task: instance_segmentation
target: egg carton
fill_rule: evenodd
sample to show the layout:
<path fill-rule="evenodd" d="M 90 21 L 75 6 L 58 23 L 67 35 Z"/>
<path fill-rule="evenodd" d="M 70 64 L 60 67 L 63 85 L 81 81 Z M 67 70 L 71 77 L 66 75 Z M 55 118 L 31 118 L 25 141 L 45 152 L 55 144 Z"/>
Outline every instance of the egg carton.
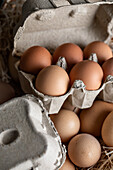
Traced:
<path fill-rule="evenodd" d="M 21 56 L 25 50 L 32 46 L 37 45 L 42 46 L 48 49 L 52 53 L 61 44 L 69 42 L 77 44 L 82 48 L 83 48 L 88 44 L 93 41 L 99 40 L 104 42 L 111 46 L 112 42 L 113 32 L 113 1 L 81 1 L 81 4 L 78 4 L 77 1 L 71 0 L 70 1 L 64 0 L 50 0 L 45 1 L 39 0 L 40 1 L 34 0 L 35 1 L 28 0 L 30 1 L 26 1 L 23 7 L 23 12 L 22 19 L 20 25 L 21 25 L 18 30 L 15 36 L 14 41 L 14 49 L 12 55 L 15 56 Z M 75 82 L 72 88 L 65 95 L 57 97 L 53 97 L 45 95 L 39 92 L 35 89 L 34 84 L 35 77 L 31 74 L 27 74 L 24 72 L 18 69 L 18 64 L 15 65 L 19 74 L 19 78 L 22 88 L 25 93 L 32 93 L 43 101 L 44 105 L 50 114 L 53 113 L 57 113 L 60 109 L 65 100 L 69 97 L 72 105 L 81 109 L 90 107 L 97 96 L 99 95 L 102 100 L 107 101 L 113 102 L 113 94 L 112 90 L 113 82 L 112 77 L 107 79 L 106 83 L 105 83 L 97 90 L 93 91 L 89 91 L 85 89 L 84 83 L 79 80 Z"/>
<path fill-rule="evenodd" d="M 48 110 L 49 114 L 51 114 L 58 113 L 62 106 L 65 100 L 68 98 L 69 102 L 75 107 L 82 109 L 91 107 L 96 97 L 98 96 L 98 98 L 103 100 L 107 102 L 113 102 L 113 92 L 112 88 L 113 84 L 113 76 L 107 76 L 106 81 L 98 90 L 90 91 L 86 90 L 85 87 L 86 87 L 82 80 L 75 80 L 72 87 L 71 88 L 66 94 L 58 97 L 54 97 L 46 95 L 45 95 L 37 90 L 36 89 L 34 85 L 34 84 L 36 77 L 30 74 L 24 72 L 19 69 L 19 64 L 20 62 L 18 61 L 15 66 L 16 66 L 20 80 L 21 86 L 24 92 L 32 94 L 39 98 L 43 103 L 45 108 Z M 58 61 L 58 65 L 65 69 L 66 69 L 66 67 L 65 62 L 66 64 L 65 58 L 62 58 L 62 60 Z M 94 58 L 91 58 L 92 56 L 90 58 L 90 60 L 97 62 L 95 61 L 95 57 L 97 58 L 94 53 Z"/>
<path fill-rule="evenodd" d="M 3 170 L 29 170 L 33 169 L 42 170 L 46 169 L 53 170 L 57 170 L 61 167 L 65 160 L 66 154 L 66 150 L 64 145 L 62 145 L 60 138 L 52 122 L 48 116 L 48 113 L 43 106 L 42 102 L 38 99 L 31 95 L 27 95 L 25 96 L 16 98 L 9 101 L 5 103 L 0 106 L 0 169 Z"/>

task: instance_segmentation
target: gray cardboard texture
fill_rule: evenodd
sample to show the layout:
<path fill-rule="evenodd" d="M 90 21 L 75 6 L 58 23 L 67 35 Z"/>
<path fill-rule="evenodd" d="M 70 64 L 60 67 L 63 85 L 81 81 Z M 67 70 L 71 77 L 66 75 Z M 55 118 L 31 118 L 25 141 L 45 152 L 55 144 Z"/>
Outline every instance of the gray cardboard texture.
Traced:
<path fill-rule="evenodd" d="M 54 51 L 56 47 L 66 42 L 71 42 L 79 45 L 82 47 L 86 46 L 89 43 L 96 40 L 105 41 L 109 44 L 112 35 L 111 35 L 110 31 L 113 24 L 112 18 L 113 14 L 113 5 L 107 4 L 83 4 L 79 5 L 73 5 L 61 7 L 54 9 L 42 9 L 35 12 L 28 16 L 25 21 L 23 26 L 19 28 L 19 29 L 15 37 L 14 46 L 14 53 L 18 54 L 18 52 L 23 53 L 26 49 L 30 47 L 30 46 L 37 45 L 43 46 L 47 48 L 51 51 Z"/>
<path fill-rule="evenodd" d="M 102 3 L 102 5 L 105 1 L 105 3 L 108 2 L 113 2 L 113 0 L 26 0 L 26 1 L 23 6 L 22 14 L 22 18 L 21 23 L 22 25 L 23 23 L 28 16 L 35 11 L 42 9 L 48 9 L 55 8 L 63 6 L 72 5 L 78 4 L 91 3 Z"/>
<path fill-rule="evenodd" d="M 44 108 L 42 102 L 34 97 L 30 96 L 23 96 L 25 97 L 16 98 L 0 106 L 0 118 L 1 116 L 0 123 L 0 169 L 3 170 L 27 170 L 33 168 L 38 168 L 38 170 L 46 169 L 53 170 L 57 169 L 62 165 L 65 160 L 65 148 L 66 147 L 62 146 L 60 138 L 53 124 L 48 116 L 48 114 Z"/>
<path fill-rule="evenodd" d="M 104 100 L 104 101 L 113 103 L 113 76 L 109 75 L 110 76 L 107 76 L 106 80 L 106 84 L 104 88 L 105 89 L 101 91 L 98 97 L 100 99 Z"/>
<path fill-rule="evenodd" d="M 97 40 L 104 41 L 109 45 L 113 36 L 113 4 L 109 2 L 100 2 L 98 3 L 90 4 L 68 5 L 62 6 L 58 8 L 48 9 L 42 9 L 34 12 L 25 19 L 24 26 L 20 27 L 15 37 L 13 54 L 19 55 L 23 53 L 26 49 L 34 45 L 38 45 L 48 48 L 52 53 L 55 49 L 55 48 L 64 43 L 69 42 L 77 44 L 84 48 L 88 43 Z M 113 102 L 113 92 L 109 88 L 113 85 L 113 81 L 111 80 L 103 84 L 99 90 L 93 91 L 89 91 L 85 90 L 85 85 L 81 81 L 75 82 L 74 86 L 70 90 L 69 92 L 62 96 L 57 97 L 53 97 L 45 95 L 37 91 L 34 87 L 33 82 L 35 78 L 33 75 L 27 74 L 18 69 L 18 62 L 16 66 L 18 72 L 21 85 L 22 88 L 25 93 L 31 93 L 38 97 L 43 101 L 44 105 L 50 114 L 57 113 L 60 109 L 63 103 L 70 94 L 70 100 L 72 105 L 79 108 L 86 108 L 90 107 L 97 96 L 101 92 L 100 98 L 104 100 L 104 101 L 108 101 Z M 57 3 L 60 1 L 56 1 Z M 64 1 L 61 2 L 64 3 Z M 110 91 L 110 96 L 109 94 Z"/>

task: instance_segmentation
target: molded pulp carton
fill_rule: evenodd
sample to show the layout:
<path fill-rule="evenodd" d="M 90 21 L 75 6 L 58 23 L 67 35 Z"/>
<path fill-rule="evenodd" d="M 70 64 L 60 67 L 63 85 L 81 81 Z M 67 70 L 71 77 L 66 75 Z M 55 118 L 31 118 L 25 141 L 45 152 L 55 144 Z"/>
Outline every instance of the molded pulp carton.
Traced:
<path fill-rule="evenodd" d="M 32 169 L 43 170 L 49 169 L 50 170 L 55 170 L 59 169 L 64 162 L 65 160 L 65 156 L 66 152 L 65 147 L 61 142 L 60 138 L 53 124 L 48 116 L 48 113 L 43 106 L 42 101 L 38 100 L 33 96 L 32 96 L 26 95 L 28 96 L 25 96 L 13 99 L 8 102 L 5 103 L 0 106 L 0 162 L 0 170 L 28 170 Z"/>
<path fill-rule="evenodd" d="M 112 42 L 111 40 L 113 36 L 113 1 L 89 1 L 81 0 L 79 5 L 78 2 L 80 1 L 69 0 L 71 1 L 63 0 L 38 0 L 40 1 L 34 0 L 29 0 L 24 3 L 23 9 L 23 13 L 21 23 L 19 28 L 15 36 L 14 42 L 14 46 L 13 55 L 19 56 L 27 49 L 32 46 L 37 45 L 45 47 L 52 53 L 58 46 L 64 43 L 69 42 L 77 44 L 82 48 L 83 48 L 89 43 L 96 40 L 103 41 L 111 46 Z M 72 105 L 78 108 L 86 108 L 90 107 L 97 96 L 104 100 L 104 101 L 113 102 L 113 92 L 112 88 L 113 84 L 113 77 L 109 75 L 105 82 L 99 89 L 94 91 L 90 91 L 86 90 L 83 82 L 79 80 L 74 82 L 73 86 L 71 88 L 65 95 L 57 97 L 53 97 L 45 95 L 39 92 L 35 89 L 34 84 L 35 77 L 31 74 L 27 74 L 19 69 L 18 64 L 19 66 L 19 61 L 15 64 L 18 72 L 21 85 L 22 88 L 25 93 L 31 93 L 38 97 L 43 103 L 46 108 L 50 114 L 57 113 L 60 109 L 65 100 L 69 97 Z"/>

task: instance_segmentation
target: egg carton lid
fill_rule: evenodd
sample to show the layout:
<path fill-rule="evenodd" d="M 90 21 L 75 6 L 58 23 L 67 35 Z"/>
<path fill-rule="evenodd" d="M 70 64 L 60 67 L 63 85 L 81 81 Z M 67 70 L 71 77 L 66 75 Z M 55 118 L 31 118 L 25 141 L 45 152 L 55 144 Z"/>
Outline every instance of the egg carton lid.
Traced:
<path fill-rule="evenodd" d="M 56 8 L 64 6 L 75 5 L 81 4 L 94 3 L 103 3 L 101 4 L 108 2 L 113 2 L 113 0 L 26 0 L 26 1 L 23 6 L 23 11 L 22 9 L 23 17 L 22 15 L 23 19 L 22 18 L 23 22 L 29 14 L 33 12 L 41 9 L 45 9 Z"/>
<path fill-rule="evenodd" d="M 10 101 L 5 103 L 0 106 L 0 169 L 5 170 L 19 170 L 19 169 L 23 170 L 27 170 L 32 168 L 36 168 L 39 170 L 46 169 L 53 170 L 58 169 L 61 167 L 65 160 L 66 154 L 66 150 L 64 145 L 62 145 L 60 138 L 52 122 L 48 116 L 47 112 L 44 108 L 42 102 L 38 99 L 37 99 L 32 95 L 27 95 L 22 97 L 21 97 L 10 100 Z"/>
<path fill-rule="evenodd" d="M 49 52 L 54 52 L 55 48 L 64 43 L 69 42 L 77 44 L 83 47 L 89 43 L 96 40 L 104 41 L 109 45 L 113 36 L 113 1 L 101 1 L 94 0 L 95 3 L 90 3 L 84 0 L 86 3 L 76 4 L 77 1 L 72 0 L 68 1 L 64 0 L 42 0 L 27 0 L 23 6 L 22 19 L 18 30 L 15 36 L 14 41 L 14 47 L 13 54 L 20 55 L 27 49 L 33 45 L 37 45 L 45 47 L 51 51 Z M 60 4 L 56 6 L 54 4 Z"/>

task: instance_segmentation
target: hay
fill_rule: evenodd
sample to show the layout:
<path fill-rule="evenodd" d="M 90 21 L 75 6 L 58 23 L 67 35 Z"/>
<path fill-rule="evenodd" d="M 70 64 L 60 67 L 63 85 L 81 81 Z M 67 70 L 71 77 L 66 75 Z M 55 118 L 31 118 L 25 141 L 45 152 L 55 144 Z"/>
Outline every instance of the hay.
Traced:
<path fill-rule="evenodd" d="M 100 140 L 99 141 L 101 144 L 102 150 L 101 157 L 97 164 L 91 169 L 95 170 L 97 169 L 100 170 L 113 170 L 113 147 L 106 147 L 103 142 L 104 141 Z"/>
<path fill-rule="evenodd" d="M 14 31 L 19 21 L 21 16 L 21 12 L 22 6 L 24 1 L 22 0 L 4 0 L 0 10 L 0 78 L 2 81 L 9 82 L 11 78 L 8 75 L 8 58 L 13 48 L 13 45 Z"/>
<path fill-rule="evenodd" d="M 14 82 L 9 73 L 8 66 L 8 60 L 9 56 L 13 49 L 14 36 L 14 32 L 21 17 L 22 10 L 22 6 L 25 0 L 3 0 L 2 7 L 1 5 L 0 12 L 0 80 L 4 82 L 9 83 L 13 86 L 15 90 L 16 96 L 20 96 L 24 93 L 21 90 L 19 83 Z"/>

